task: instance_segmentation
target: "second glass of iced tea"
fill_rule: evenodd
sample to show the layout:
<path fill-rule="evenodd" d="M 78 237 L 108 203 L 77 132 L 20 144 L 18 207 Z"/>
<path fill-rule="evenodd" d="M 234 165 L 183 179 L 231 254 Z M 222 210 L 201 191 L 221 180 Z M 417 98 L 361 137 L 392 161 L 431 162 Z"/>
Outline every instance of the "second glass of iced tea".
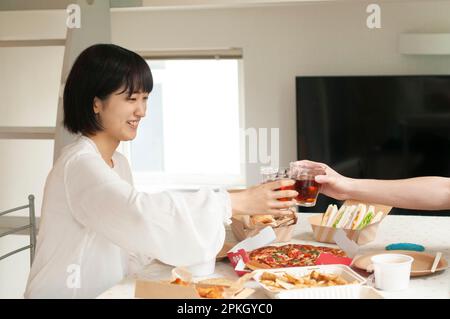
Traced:
<path fill-rule="evenodd" d="M 279 168 L 277 172 L 276 178 L 277 180 L 282 179 L 289 179 L 289 169 L 287 168 Z M 291 186 L 283 186 L 279 189 L 276 189 L 276 191 L 283 190 L 295 190 L 294 185 L 289 185 Z M 280 198 L 277 200 L 282 201 L 288 201 L 292 200 L 292 198 L 286 197 L 284 198 Z"/>
<path fill-rule="evenodd" d="M 260 173 L 261 171 L 262 179 L 262 183 L 270 182 L 282 179 L 289 179 L 289 169 L 284 167 L 280 168 L 266 167 L 262 167 Z M 295 185 L 292 185 L 288 186 L 283 186 L 279 189 L 275 189 L 275 191 L 286 190 L 295 190 Z M 280 198 L 277 200 L 282 201 L 287 201 L 292 200 L 292 198 L 286 197 L 284 198 Z"/>
<path fill-rule="evenodd" d="M 319 166 L 312 167 L 303 165 L 297 162 L 290 163 L 289 175 L 290 178 L 295 180 L 295 189 L 298 193 L 298 196 L 295 198 L 297 205 L 302 206 L 310 207 L 315 206 L 320 189 L 320 184 L 315 181 L 315 175 L 324 175 L 326 170 Z"/>

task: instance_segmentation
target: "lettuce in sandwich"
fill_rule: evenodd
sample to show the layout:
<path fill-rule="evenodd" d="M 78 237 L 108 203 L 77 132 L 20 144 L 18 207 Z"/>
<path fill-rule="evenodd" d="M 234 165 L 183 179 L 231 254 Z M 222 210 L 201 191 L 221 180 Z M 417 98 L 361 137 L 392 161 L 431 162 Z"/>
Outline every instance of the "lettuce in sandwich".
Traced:
<path fill-rule="evenodd" d="M 357 227 L 358 230 L 360 230 L 364 228 L 365 227 L 370 224 L 375 215 L 374 208 L 373 206 L 369 206 L 369 208 L 366 214 L 360 223 Z"/>

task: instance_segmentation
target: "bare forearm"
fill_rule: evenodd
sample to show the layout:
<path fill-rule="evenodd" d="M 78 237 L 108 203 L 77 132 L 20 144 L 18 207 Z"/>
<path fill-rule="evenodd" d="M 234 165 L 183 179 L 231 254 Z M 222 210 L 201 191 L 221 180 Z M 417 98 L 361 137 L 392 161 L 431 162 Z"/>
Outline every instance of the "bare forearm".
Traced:
<path fill-rule="evenodd" d="M 351 198 L 407 209 L 432 210 L 437 210 L 450 209 L 450 178 L 438 177 L 419 177 L 415 178 L 398 180 L 379 180 L 349 179 L 347 196 Z"/>
<path fill-rule="evenodd" d="M 234 191 L 229 191 L 230 198 L 231 202 L 232 210 L 232 214 L 234 215 L 244 211 L 244 204 L 245 200 L 244 195 L 241 190 L 238 190 Z"/>

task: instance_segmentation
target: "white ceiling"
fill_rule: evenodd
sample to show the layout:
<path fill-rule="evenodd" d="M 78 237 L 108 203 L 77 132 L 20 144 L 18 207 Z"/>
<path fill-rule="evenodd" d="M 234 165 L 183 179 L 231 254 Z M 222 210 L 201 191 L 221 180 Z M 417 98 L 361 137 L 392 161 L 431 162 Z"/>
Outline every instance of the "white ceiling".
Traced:
<path fill-rule="evenodd" d="M 298 2 L 310 3 L 317 2 L 372 2 L 376 3 L 397 2 L 418 2 L 441 1 L 439 0 L 359 0 L 110 0 L 111 8 L 137 8 L 142 7 L 146 8 L 179 7 L 212 7 L 243 6 L 263 4 L 286 4 Z M 70 3 L 76 3 L 76 0 L 0 0 L 0 10 L 37 10 L 60 9 L 65 9 Z M 86 1 L 106 1 L 104 0 L 83 0 Z"/>
<path fill-rule="evenodd" d="M 372 3 L 395 2 L 429 2 L 433 0 L 370 0 L 142 0 L 142 6 L 150 7 L 161 6 L 222 6 L 231 5 L 233 6 L 245 4 L 281 4 L 285 3 L 306 2 L 355 2 Z M 434 0 L 435 1 L 440 1 L 438 0 Z"/>

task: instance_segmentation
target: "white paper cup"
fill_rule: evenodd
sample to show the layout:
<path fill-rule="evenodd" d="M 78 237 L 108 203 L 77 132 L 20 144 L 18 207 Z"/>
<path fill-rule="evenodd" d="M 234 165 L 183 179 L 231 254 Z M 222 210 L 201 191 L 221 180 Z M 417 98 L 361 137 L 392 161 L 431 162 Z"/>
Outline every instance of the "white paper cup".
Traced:
<path fill-rule="evenodd" d="M 409 285 L 411 268 L 412 263 L 414 259 L 413 257 L 407 255 L 397 254 L 380 254 L 371 257 L 372 263 L 370 267 L 374 270 L 375 284 L 375 288 L 387 291 L 398 291 L 407 289 Z"/>
<path fill-rule="evenodd" d="M 214 258 L 214 260 L 190 266 L 185 267 L 193 276 L 197 277 L 210 275 L 214 273 L 215 269 L 216 260 Z"/>

